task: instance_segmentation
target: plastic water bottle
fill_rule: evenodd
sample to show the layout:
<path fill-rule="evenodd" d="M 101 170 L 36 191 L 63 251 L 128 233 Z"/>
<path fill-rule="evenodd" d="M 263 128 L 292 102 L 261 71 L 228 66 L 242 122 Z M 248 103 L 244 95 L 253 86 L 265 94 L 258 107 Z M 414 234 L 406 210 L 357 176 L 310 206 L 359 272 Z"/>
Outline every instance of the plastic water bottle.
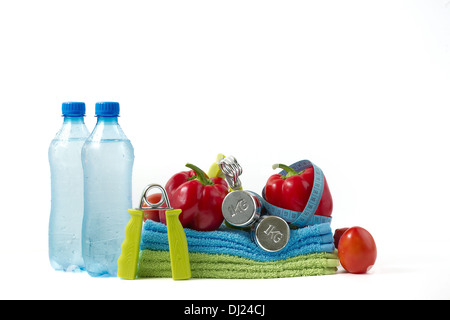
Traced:
<path fill-rule="evenodd" d="M 118 102 L 98 102 L 95 107 L 95 113 L 97 117 L 97 123 L 93 131 L 85 143 L 82 150 L 82 161 L 84 173 L 84 212 L 82 238 L 82 250 L 87 272 L 92 276 L 98 277 L 117 276 L 117 261 L 121 252 L 121 245 L 125 236 L 125 228 L 129 220 L 128 210 L 132 205 L 132 169 L 134 161 L 134 148 L 119 125 L 118 120 L 120 108 Z"/>
<path fill-rule="evenodd" d="M 85 104 L 81 102 L 66 102 L 62 104 L 63 125 L 50 144 L 48 152 L 51 174 L 51 210 L 49 224 L 49 257 L 51 265 L 55 270 L 72 271 L 80 271 L 84 269 L 81 246 L 81 236 L 83 216 L 83 172 L 81 160 L 81 150 L 85 141 L 90 134 L 84 122 Z"/>

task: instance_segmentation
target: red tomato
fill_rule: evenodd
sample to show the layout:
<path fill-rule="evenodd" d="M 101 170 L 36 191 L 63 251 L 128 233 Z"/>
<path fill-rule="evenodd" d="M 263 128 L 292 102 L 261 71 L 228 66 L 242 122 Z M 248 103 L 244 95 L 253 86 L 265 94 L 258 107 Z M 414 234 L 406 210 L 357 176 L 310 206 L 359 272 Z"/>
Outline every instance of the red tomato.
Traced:
<path fill-rule="evenodd" d="M 335 248 L 338 248 L 339 241 L 341 237 L 349 228 L 339 228 L 341 229 L 336 229 L 334 235 L 334 242 Z"/>
<path fill-rule="evenodd" d="M 357 273 L 355 274 L 365 273 L 371 269 L 376 260 L 377 254 L 377 250 L 375 242 L 371 234 L 366 230 L 360 227 L 351 227 L 340 237 L 338 248 L 338 256 L 341 264 L 344 269 L 351 273 Z"/>
<path fill-rule="evenodd" d="M 149 219 L 157 222 L 161 222 L 159 217 L 160 211 L 164 213 L 166 211 L 162 210 L 144 210 L 144 214 L 143 219 L 144 222 Z M 158 203 L 161 199 L 163 194 L 159 193 L 155 193 L 148 196 L 147 199 L 150 203 L 154 204 Z M 143 201 L 142 207 L 148 207 L 148 205 Z M 164 203 L 163 207 L 167 206 Z"/>

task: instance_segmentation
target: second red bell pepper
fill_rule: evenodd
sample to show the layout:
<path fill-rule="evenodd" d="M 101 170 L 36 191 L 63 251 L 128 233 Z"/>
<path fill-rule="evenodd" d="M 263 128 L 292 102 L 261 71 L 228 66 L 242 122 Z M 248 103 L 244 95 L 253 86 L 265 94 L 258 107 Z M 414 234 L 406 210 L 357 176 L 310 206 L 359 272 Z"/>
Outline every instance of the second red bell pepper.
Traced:
<path fill-rule="evenodd" d="M 297 172 L 290 167 L 282 164 L 279 164 L 274 166 L 285 170 L 288 173 L 284 176 L 277 174 L 272 175 L 268 180 L 265 187 L 265 199 L 271 204 L 278 207 L 299 212 L 303 212 L 309 199 L 313 187 L 314 179 L 314 168 L 311 166 L 300 172 Z M 331 217 L 333 206 L 332 199 L 326 178 L 324 178 L 324 184 L 322 196 L 316 211 L 315 215 Z"/>

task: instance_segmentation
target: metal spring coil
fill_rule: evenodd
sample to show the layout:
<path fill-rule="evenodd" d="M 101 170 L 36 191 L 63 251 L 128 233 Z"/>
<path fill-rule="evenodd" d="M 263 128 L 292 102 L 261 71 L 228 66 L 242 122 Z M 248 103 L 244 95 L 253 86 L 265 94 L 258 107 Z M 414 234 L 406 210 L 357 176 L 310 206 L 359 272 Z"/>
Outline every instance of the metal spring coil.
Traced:
<path fill-rule="evenodd" d="M 219 161 L 219 167 L 224 175 L 231 189 L 239 189 L 241 186 L 241 182 L 239 178 L 243 171 L 242 167 L 240 165 L 237 161 L 234 156 L 229 156 Z"/>

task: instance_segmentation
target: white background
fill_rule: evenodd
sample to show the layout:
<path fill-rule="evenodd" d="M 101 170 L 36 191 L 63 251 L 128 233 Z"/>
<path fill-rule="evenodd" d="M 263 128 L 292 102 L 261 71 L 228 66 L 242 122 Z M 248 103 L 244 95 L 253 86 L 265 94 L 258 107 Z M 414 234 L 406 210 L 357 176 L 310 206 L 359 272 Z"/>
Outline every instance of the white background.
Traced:
<path fill-rule="evenodd" d="M 210 1 L 50 1 L 1 1 L 0 6 L 0 68 L 1 142 L 0 299 L 296 299 L 450 299 L 449 185 L 450 172 L 448 111 L 450 107 L 450 0 L 306 1 Z M 333 276 L 261 280 L 215 280 L 195 279 L 179 282 L 168 279 L 150 279 L 135 281 L 90 278 L 87 274 L 69 274 L 52 271 L 47 258 L 47 233 L 50 208 L 50 175 L 47 154 L 48 146 L 61 124 L 61 102 L 66 101 L 84 101 L 87 105 L 86 125 L 91 130 L 95 124 L 94 111 L 95 101 L 120 101 L 121 113 L 120 124 L 134 145 L 136 157 L 133 174 L 133 201 L 136 206 L 143 187 L 149 183 L 165 184 L 172 174 L 185 169 L 184 164 L 189 161 L 207 170 L 219 152 L 236 157 L 244 169 L 242 180 L 246 189 L 260 192 L 272 171 L 271 164 L 280 162 L 289 164 L 305 158 L 312 161 L 324 170 L 334 199 L 333 228 L 359 225 L 370 231 L 378 244 L 378 259 L 372 271 L 364 276 L 340 272 Z"/>

